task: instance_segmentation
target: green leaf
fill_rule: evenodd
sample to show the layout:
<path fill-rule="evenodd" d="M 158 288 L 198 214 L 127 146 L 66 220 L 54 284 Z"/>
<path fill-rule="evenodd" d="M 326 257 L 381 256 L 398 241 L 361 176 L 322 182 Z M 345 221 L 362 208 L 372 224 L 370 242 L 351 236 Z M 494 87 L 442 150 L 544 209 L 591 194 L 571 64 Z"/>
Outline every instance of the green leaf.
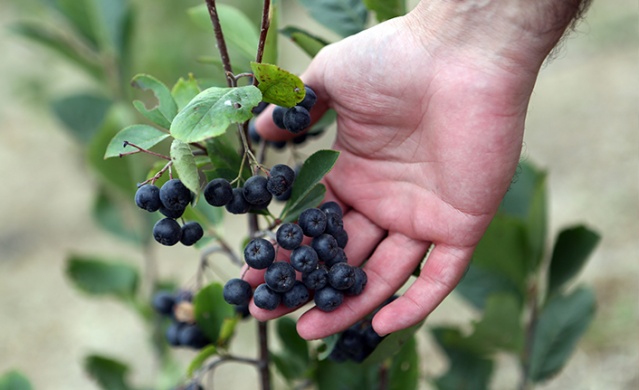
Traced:
<path fill-rule="evenodd" d="M 288 210 L 285 216 L 282 220 L 284 222 L 291 222 L 296 221 L 301 213 L 305 210 L 309 208 L 317 207 L 323 200 L 325 196 L 326 191 L 326 187 L 320 183 L 316 183 L 312 188 L 303 198 Z"/>
<path fill-rule="evenodd" d="M 104 156 L 105 159 L 115 157 L 119 157 L 121 154 L 137 150 L 131 146 L 125 144 L 125 142 L 134 144 L 144 149 L 150 149 L 170 136 L 169 134 L 152 126 L 140 124 L 136 124 L 127 127 L 118 132 L 111 140 L 106 148 Z"/>
<path fill-rule="evenodd" d="M 265 42 L 263 55 L 261 61 L 263 63 L 278 64 L 278 36 L 279 14 L 279 5 L 277 2 L 273 1 L 270 6 L 269 23 L 269 30 L 268 30 Z"/>
<path fill-rule="evenodd" d="M 552 254 L 548 276 L 548 295 L 558 293 L 564 285 L 578 274 L 586 262 L 588 258 L 599 242 L 600 236 L 595 231 L 591 230 L 584 226 L 576 226 L 561 231 L 558 236 Z"/>
<path fill-rule="evenodd" d="M 82 93 L 55 100 L 52 103 L 52 109 L 58 118 L 71 132 L 74 137 L 86 145 L 92 139 L 99 130 L 105 119 L 108 111 L 112 104 L 112 101 L 104 97 L 92 94 Z"/>
<path fill-rule="evenodd" d="M 168 129 L 177 113 L 178 109 L 175 101 L 172 96 L 171 92 L 166 85 L 152 76 L 144 74 L 137 74 L 132 81 L 132 86 L 145 90 L 151 90 L 157 100 L 158 105 L 149 110 L 144 103 L 138 100 L 133 102 L 134 107 L 143 115 L 148 119 L 160 126 Z"/>
<path fill-rule="evenodd" d="M 90 355 L 85 358 L 84 363 L 84 369 L 90 377 L 92 377 L 97 383 L 99 387 L 105 390 L 129 390 L 133 388 L 127 384 L 126 377 L 129 370 L 127 365 L 119 361 L 102 356 L 94 355 Z"/>
<path fill-rule="evenodd" d="M 30 22 L 20 22 L 11 26 L 12 31 L 41 45 L 48 48 L 77 66 L 95 79 L 99 80 L 104 76 L 103 71 L 99 63 L 93 58 L 88 57 L 83 54 L 78 52 L 69 41 L 69 39 L 62 33 L 38 24 Z"/>
<path fill-rule="evenodd" d="M 471 264 L 464 276 L 454 291 L 460 294 L 470 303 L 478 309 L 483 310 L 488 299 L 494 294 L 506 293 L 516 298 L 517 302 L 521 305 L 524 300 L 523 291 L 509 279 L 502 275 L 482 268 L 474 264 Z"/>
<path fill-rule="evenodd" d="M 396 17 L 404 15 L 406 12 L 406 7 L 405 0 L 363 0 L 365 6 L 371 11 L 375 12 L 377 20 L 380 22 Z"/>
<path fill-rule="evenodd" d="M 340 334 L 333 334 L 322 339 L 323 344 L 318 348 L 318 360 L 324 360 L 329 357 L 329 356 L 336 345 L 340 338 Z"/>
<path fill-rule="evenodd" d="M 500 293 L 502 294 L 494 294 L 488 297 L 483 314 L 479 322 L 475 324 L 474 332 L 463 341 L 475 346 L 473 349 L 490 353 L 496 352 L 499 350 L 507 350 L 516 354 L 520 353 L 523 347 L 524 337 L 524 331 L 521 323 L 522 311 L 522 306 L 515 296 L 508 294 Z"/>
<path fill-rule="evenodd" d="M 130 0 L 94 0 L 94 4 L 96 11 L 96 20 L 94 23 L 94 29 L 96 29 L 102 48 L 114 48 L 119 55 L 124 54 L 127 26 L 130 16 Z"/>
<path fill-rule="evenodd" d="M 397 354 L 402 348 L 414 335 L 423 325 L 424 321 L 421 322 L 408 328 L 392 333 L 384 337 L 382 341 L 366 359 L 363 364 L 373 365 L 381 363 Z"/>
<path fill-rule="evenodd" d="M 378 381 L 378 366 L 363 365 L 351 362 L 337 363 L 327 359 L 319 362 L 315 375 L 315 380 L 318 390 L 369 390 L 379 388 Z"/>
<path fill-rule="evenodd" d="M 251 67 L 255 77 L 259 82 L 258 87 L 262 94 L 262 101 L 285 107 L 292 107 L 303 100 L 305 95 L 305 91 L 304 84 L 299 77 L 275 65 L 264 63 L 251 62 Z"/>
<path fill-rule="evenodd" d="M 96 50 L 98 47 L 98 37 L 95 30 L 96 14 L 95 4 L 93 0 L 53 0 L 49 2 L 59 11 L 64 15 L 76 32 L 88 43 Z"/>
<path fill-rule="evenodd" d="M 4 373 L 0 378 L 0 390 L 31 390 L 32 386 L 29 381 L 27 377 L 20 372 L 16 370 L 12 370 Z"/>
<path fill-rule="evenodd" d="M 355 34 L 365 29 L 368 16 L 368 11 L 361 0 L 299 0 L 305 8 L 306 7 L 312 17 L 320 23 L 344 37 Z"/>
<path fill-rule="evenodd" d="M 389 372 L 388 382 L 390 390 L 413 390 L 418 388 L 420 375 L 419 358 L 416 339 L 415 337 L 410 337 L 402 347 L 398 353 L 393 357 Z"/>
<path fill-rule="evenodd" d="M 584 334 L 594 317 L 596 309 L 595 294 L 588 288 L 582 287 L 563 297 L 556 295 L 548 301 L 541 312 L 535 325 L 535 331 L 530 360 L 529 378 L 535 382 L 540 382 L 550 378 L 559 372 L 572 354 L 580 338 Z"/>
<path fill-rule="evenodd" d="M 463 336 L 458 330 L 447 328 L 436 328 L 431 332 L 435 340 L 445 353 L 449 361 L 449 366 L 447 371 L 436 379 L 434 383 L 439 390 L 484 390 L 488 389 L 493 370 L 493 364 L 492 360 L 484 358 L 464 348 L 459 346 L 459 342 Z"/>
<path fill-rule="evenodd" d="M 178 107 L 178 111 L 183 109 L 191 100 L 201 92 L 201 90 L 197 81 L 192 74 L 189 74 L 188 80 L 181 78 L 177 81 L 173 88 L 172 87 L 171 93 Z"/>
<path fill-rule="evenodd" d="M 254 23 L 240 10 L 232 6 L 217 2 L 216 7 L 217 11 L 223 33 L 228 46 L 236 49 L 244 56 L 248 59 L 254 59 L 257 51 L 257 47 L 259 39 L 259 33 Z M 206 31 L 212 31 L 212 25 L 206 4 L 202 4 L 191 8 L 187 11 L 189 16 L 196 25 Z"/>
<path fill-rule="evenodd" d="M 289 210 L 294 210 L 298 204 L 304 200 L 308 194 L 316 188 L 315 184 L 319 182 L 332 168 L 337 160 L 339 152 L 332 150 L 319 150 L 307 158 L 303 164 L 299 174 L 296 178 L 293 185 L 291 197 L 287 202 L 282 212 L 281 220 L 285 218 Z"/>
<path fill-rule="evenodd" d="M 198 196 L 201 187 L 199 174 L 193 153 L 189 145 L 177 139 L 174 139 L 171 145 L 170 151 L 171 161 L 173 162 L 173 166 L 177 172 L 183 184 L 190 190 Z"/>
<path fill-rule="evenodd" d="M 308 345 L 307 341 L 301 338 L 298 334 L 296 328 L 296 323 L 293 319 L 286 317 L 282 317 L 276 321 L 276 331 L 282 347 L 281 353 L 273 353 L 276 365 L 278 369 L 286 379 L 290 381 L 301 378 L 304 376 L 309 367 L 310 361 Z"/>
<path fill-rule="evenodd" d="M 192 360 L 187 369 L 187 377 L 192 377 L 197 370 L 206 362 L 206 360 L 212 356 L 217 355 L 218 352 L 216 346 L 212 345 L 208 345 L 201 350 Z"/>
<path fill-rule="evenodd" d="M 210 284 L 198 291 L 193 300 L 195 316 L 197 324 L 215 345 L 218 339 L 225 320 L 235 316 L 234 308 L 225 301 L 223 297 L 223 286 L 216 282 Z"/>
<path fill-rule="evenodd" d="M 66 270 L 66 274 L 76 287 L 87 294 L 96 295 L 111 295 L 118 298 L 129 299 L 134 296 L 137 289 L 139 277 L 137 269 L 130 265 L 119 262 L 109 261 L 92 257 L 73 255 L 67 261 Z"/>
<path fill-rule="evenodd" d="M 137 222 L 133 212 L 137 212 L 141 211 L 126 207 L 103 187 L 99 189 L 92 208 L 92 213 L 93 217 L 99 224 L 103 228 L 109 232 L 122 239 L 138 245 L 143 245 L 144 239 L 140 233 L 141 224 Z"/>
<path fill-rule="evenodd" d="M 313 59 L 321 49 L 329 44 L 329 42 L 302 29 L 289 26 L 280 31 L 282 34 L 290 39 L 307 54 Z"/>
<path fill-rule="evenodd" d="M 230 88 L 224 88 L 212 87 L 201 92 L 175 117 L 170 127 L 171 134 L 177 139 L 187 143 L 198 142 L 224 134 L 230 124 L 244 122 L 252 117 L 252 108 L 258 105 L 262 98 L 259 89 L 251 85 L 242 87 Z"/>

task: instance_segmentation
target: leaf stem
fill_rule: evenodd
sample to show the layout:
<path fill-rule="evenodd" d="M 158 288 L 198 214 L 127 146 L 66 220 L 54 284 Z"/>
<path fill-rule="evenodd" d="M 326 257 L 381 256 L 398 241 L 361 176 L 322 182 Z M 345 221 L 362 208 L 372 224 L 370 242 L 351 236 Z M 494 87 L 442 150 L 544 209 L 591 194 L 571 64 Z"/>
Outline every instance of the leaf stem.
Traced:
<path fill-rule="evenodd" d="M 538 318 L 539 313 L 538 302 L 538 293 L 537 286 L 533 285 L 529 290 L 528 304 L 530 312 L 529 319 L 526 324 L 525 341 L 523 355 L 521 359 L 522 367 L 522 376 L 519 388 L 519 390 L 528 390 L 530 387 L 530 383 L 529 379 L 531 367 L 531 362 L 533 350 L 533 346 Z"/>
<path fill-rule="evenodd" d="M 209 13 L 210 18 L 213 26 L 218 50 L 220 54 L 223 66 L 226 73 L 233 73 L 229 55 L 224 37 L 217 10 L 215 0 L 206 0 L 206 2 Z M 227 82 L 230 88 L 232 86 L 231 81 L 227 75 Z"/>
<path fill-rule="evenodd" d="M 128 141 L 124 141 L 123 145 L 124 147 L 129 146 L 136 148 L 138 150 L 131 152 L 125 153 L 121 153 L 120 152 L 119 157 L 123 157 L 129 155 L 135 154 L 141 152 L 155 156 L 159 158 L 160 158 L 171 161 L 170 157 L 145 149 L 139 146 Z"/>

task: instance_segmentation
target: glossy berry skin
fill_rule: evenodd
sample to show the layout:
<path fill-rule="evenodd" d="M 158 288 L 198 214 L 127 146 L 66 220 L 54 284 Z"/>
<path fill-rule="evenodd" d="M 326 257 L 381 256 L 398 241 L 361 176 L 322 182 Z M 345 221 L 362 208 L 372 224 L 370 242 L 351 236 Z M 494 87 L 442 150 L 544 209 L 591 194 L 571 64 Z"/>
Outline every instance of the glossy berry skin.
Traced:
<path fill-rule="evenodd" d="M 363 291 L 367 283 L 367 275 L 363 269 L 358 267 L 354 267 L 355 275 L 355 281 L 352 286 L 344 290 L 344 294 L 350 296 L 355 296 L 360 295 Z"/>
<path fill-rule="evenodd" d="M 310 272 L 302 274 L 302 281 L 306 287 L 312 290 L 318 290 L 324 288 L 328 283 L 328 272 L 325 266 L 321 266 L 316 269 Z"/>
<path fill-rule="evenodd" d="M 186 208 L 175 210 L 168 209 L 162 205 L 159 209 L 159 212 L 166 217 L 174 219 L 180 218 L 184 213 Z"/>
<path fill-rule="evenodd" d="M 210 343 L 210 341 L 207 337 L 196 324 L 188 324 L 183 326 L 179 332 L 178 337 L 180 345 L 189 347 L 195 349 L 200 349 L 204 347 Z"/>
<path fill-rule="evenodd" d="M 324 212 L 317 208 L 310 208 L 303 211 L 300 215 L 298 219 L 298 223 L 301 228 L 306 236 L 312 237 L 316 237 L 320 235 L 325 232 L 326 226 L 327 218 Z"/>
<path fill-rule="evenodd" d="M 159 210 L 162 205 L 159 194 L 160 190 L 158 187 L 152 184 L 146 184 L 138 188 L 135 195 L 135 202 L 138 207 L 149 212 L 154 212 Z"/>
<path fill-rule="evenodd" d="M 310 111 L 312 107 L 313 107 L 317 100 L 317 98 L 316 94 L 313 89 L 307 86 L 305 86 L 305 96 L 302 101 L 297 104 L 297 106 L 299 106 L 303 107 L 307 110 Z"/>
<path fill-rule="evenodd" d="M 268 204 L 272 198 L 272 194 L 268 191 L 267 186 L 267 178 L 259 175 L 255 175 L 246 180 L 243 187 L 243 193 L 244 197 L 249 204 L 254 205 L 261 205 Z"/>
<path fill-rule="evenodd" d="M 296 175 L 294 170 L 290 167 L 288 165 L 282 164 L 275 164 L 271 169 L 269 173 L 271 175 L 282 175 L 288 181 L 292 183 L 294 180 Z"/>
<path fill-rule="evenodd" d="M 257 286 L 254 292 L 253 297 L 254 302 L 257 307 L 263 309 L 268 310 L 272 310 L 276 309 L 279 305 L 281 301 L 281 295 L 271 289 L 264 283 Z"/>
<path fill-rule="evenodd" d="M 344 229 L 342 217 L 335 213 L 331 212 L 327 213 L 326 212 L 327 220 L 325 232 L 334 236 Z"/>
<path fill-rule="evenodd" d="M 162 315 L 166 316 L 170 316 L 173 314 L 173 310 L 175 303 L 175 298 L 173 294 L 169 292 L 165 291 L 158 291 L 153 295 L 152 302 L 152 306 L 156 312 Z"/>
<path fill-rule="evenodd" d="M 244 250 L 244 254 L 245 260 L 248 266 L 255 269 L 266 269 L 272 264 L 275 258 L 275 250 L 272 243 L 262 238 L 255 238 L 248 243 Z"/>
<path fill-rule="evenodd" d="M 297 224 L 291 223 L 285 223 L 278 228 L 276 235 L 277 243 L 281 248 L 289 250 L 294 250 L 300 246 L 304 237 L 302 229 Z"/>
<path fill-rule="evenodd" d="M 329 261 L 335 257 L 338 253 L 338 249 L 339 247 L 335 238 L 328 234 L 322 234 L 314 238 L 311 242 L 311 247 L 317 252 L 318 256 L 321 261 Z"/>
<path fill-rule="evenodd" d="M 324 203 L 319 206 L 320 209 L 326 213 L 334 213 L 340 216 L 341 217 L 343 217 L 343 212 L 339 204 L 333 201 L 329 201 Z"/>
<path fill-rule="evenodd" d="M 180 240 L 182 231 L 180 225 L 173 219 L 169 218 L 165 218 L 160 220 L 154 225 L 153 229 L 153 233 L 154 239 L 158 242 L 163 245 L 170 246 L 177 244 Z"/>
<path fill-rule="evenodd" d="M 347 263 L 347 258 L 345 253 L 343 249 L 338 247 L 337 250 L 337 254 L 332 258 L 328 260 L 325 260 L 324 263 L 329 269 L 334 265 L 338 263 Z"/>
<path fill-rule="evenodd" d="M 350 265 L 346 263 L 337 263 L 330 268 L 328 272 L 328 282 L 330 286 L 336 289 L 341 290 L 345 290 L 351 287 L 355 282 L 355 269 Z"/>
<path fill-rule="evenodd" d="M 294 134 L 297 134 L 308 128 L 311 122 L 311 117 L 309 112 L 306 108 L 299 106 L 294 106 L 286 111 L 284 115 L 283 122 L 285 129 Z"/>
<path fill-rule="evenodd" d="M 285 129 L 284 120 L 284 116 L 288 109 L 284 107 L 280 106 L 276 106 L 273 111 L 272 114 L 272 118 L 275 125 L 281 129 Z"/>
<path fill-rule="evenodd" d="M 181 229 L 182 230 L 180 242 L 184 245 L 189 246 L 193 245 L 203 237 L 204 232 L 200 224 L 194 221 L 191 221 L 184 224 Z"/>
<path fill-rule="evenodd" d="M 169 179 L 160 189 L 159 193 L 161 202 L 167 209 L 174 210 L 180 210 L 185 208 L 191 201 L 191 191 L 178 179 Z"/>
<path fill-rule="evenodd" d="M 244 214 L 249 211 L 251 206 L 248 202 L 244 197 L 242 188 L 233 188 L 233 197 L 229 203 L 225 205 L 227 211 L 232 214 Z"/>
<path fill-rule="evenodd" d="M 267 269 L 264 275 L 265 282 L 273 291 L 281 293 L 286 292 L 292 289 L 296 280 L 296 275 L 295 270 L 288 262 L 279 261 L 271 264 Z"/>
<path fill-rule="evenodd" d="M 348 236 L 347 231 L 343 229 L 338 231 L 331 235 L 336 239 L 336 241 L 339 247 L 343 249 L 347 245 L 348 241 Z"/>
<path fill-rule="evenodd" d="M 223 288 L 223 297 L 226 302 L 232 305 L 237 305 L 239 306 L 248 304 L 252 295 L 252 289 L 249 283 L 241 279 L 237 278 L 233 278 L 226 282 Z"/>
<path fill-rule="evenodd" d="M 230 202 L 233 198 L 233 193 L 232 188 L 228 180 L 221 178 L 217 178 L 210 181 L 204 189 L 203 194 L 205 199 L 210 205 L 218 207 L 224 206 Z"/>
<path fill-rule="evenodd" d="M 293 268 L 300 272 L 305 273 L 311 272 L 316 269 L 319 262 L 319 258 L 315 250 L 311 247 L 306 245 L 302 245 L 293 251 L 290 256 L 290 262 Z"/>
<path fill-rule="evenodd" d="M 344 298 L 343 293 L 329 286 L 327 286 L 319 290 L 316 290 L 314 297 L 314 302 L 317 308 L 325 312 L 329 312 L 333 311 L 339 307 L 342 303 Z"/>
<path fill-rule="evenodd" d="M 286 307 L 291 308 L 295 308 L 301 306 L 309 300 L 310 296 L 309 292 L 307 288 L 303 283 L 299 281 L 295 281 L 294 285 L 292 289 L 286 292 L 282 293 L 282 302 Z"/>
<path fill-rule="evenodd" d="M 274 196 L 281 196 L 292 187 L 292 182 L 290 182 L 282 175 L 271 175 L 267 180 L 267 190 Z"/>

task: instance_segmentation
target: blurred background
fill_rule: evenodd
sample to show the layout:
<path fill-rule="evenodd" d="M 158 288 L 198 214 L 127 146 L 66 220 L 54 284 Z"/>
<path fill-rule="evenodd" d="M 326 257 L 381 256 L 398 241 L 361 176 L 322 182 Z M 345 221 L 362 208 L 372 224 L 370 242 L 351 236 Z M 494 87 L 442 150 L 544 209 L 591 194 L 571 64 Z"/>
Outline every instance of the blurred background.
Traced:
<path fill-rule="evenodd" d="M 143 267 L 145 257 L 138 247 L 106 233 L 92 219 L 96 192 L 100 190 L 98 174 L 87 166 L 87 144 L 66 129 L 51 109 L 51 102 L 78 91 L 96 92 L 96 82 L 57 55 L 12 32 L 19 20 L 55 27 L 61 22 L 40 0 L 3 0 L 0 4 L 0 148 L 0 327 L 0 373 L 15 367 L 27 375 L 36 389 L 97 389 L 80 365 L 85 354 L 98 352 L 126 361 L 132 366 L 131 378 L 134 383 L 150 383 L 156 374 L 148 332 L 136 315 L 115 300 L 90 298 L 74 289 L 65 277 L 65 260 L 72 254 L 99 254 Z M 635 1 L 619 0 L 611 2 L 595 1 L 585 19 L 542 70 L 530 105 L 523 157 L 548 171 L 551 237 L 568 225 L 583 223 L 602 234 L 602 241 L 579 279 L 595 288 L 599 304 L 596 318 L 565 370 L 542 389 L 639 389 L 639 55 L 639 10 Z M 138 20 L 132 46 L 135 52 L 124 80 L 144 71 L 169 84 L 191 72 L 201 78 L 214 78 L 211 66 L 196 61 L 200 55 L 215 55 L 213 38 L 195 27 L 186 14 L 187 8 L 201 3 L 195 0 L 161 2 L 134 0 Z M 193 278 L 199 255 L 191 248 L 154 249 L 158 274 L 183 283 Z M 294 1 L 282 1 L 282 25 L 302 25 L 328 39 L 336 38 L 312 21 Z M 221 388 L 252 389 L 252 370 L 242 367 L 242 377 L 238 379 L 236 369 L 223 367 L 219 372 Z M 297 74 L 303 70 L 309 59 L 298 49 L 282 39 L 281 64 Z M 442 369 L 441 357 L 425 335 L 420 345 L 425 373 L 433 374 Z M 428 319 L 433 323 L 454 321 L 459 305 L 453 295 Z M 250 355 L 254 338 L 253 324 L 241 325 L 242 342 Z M 495 389 L 507 389 L 516 367 L 495 379 Z M 249 6 L 244 11 L 255 19 L 260 7 Z M 182 350 L 177 354 L 187 362 L 194 353 Z M 321 140 L 330 146 L 331 133 Z"/>

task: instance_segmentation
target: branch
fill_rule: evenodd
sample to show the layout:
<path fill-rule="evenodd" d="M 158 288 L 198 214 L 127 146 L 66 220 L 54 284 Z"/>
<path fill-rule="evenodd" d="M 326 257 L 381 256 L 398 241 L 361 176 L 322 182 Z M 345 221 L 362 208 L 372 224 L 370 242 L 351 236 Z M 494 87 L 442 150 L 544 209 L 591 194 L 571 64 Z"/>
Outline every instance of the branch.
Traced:
<path fill-rule="evenodd" d="M 230 61 L 230 59 L 223 34 L 220 22 L 218 12 L 217 14 L 216 4 L 215 0 L 206 0 L 206 2 L 209 13 L 213 26 L 217 43 L 218 50 L 219 50 L 224 69 L 227 74 L 232 74 L 232 67 Z M 231 88 L 231 80 L 230 81 L 227 76 L 227 82 Z"/>
<path fill-rule="evenodd" d="M 256 58 L 256 62 L 259 63 L 262 61 L 266 39 L 270 25 L 270 0 L 264 0 L 262 15 L 260 34 Z M 256 83 L 255 79 L 254 81 L 255 85 Z"/>

